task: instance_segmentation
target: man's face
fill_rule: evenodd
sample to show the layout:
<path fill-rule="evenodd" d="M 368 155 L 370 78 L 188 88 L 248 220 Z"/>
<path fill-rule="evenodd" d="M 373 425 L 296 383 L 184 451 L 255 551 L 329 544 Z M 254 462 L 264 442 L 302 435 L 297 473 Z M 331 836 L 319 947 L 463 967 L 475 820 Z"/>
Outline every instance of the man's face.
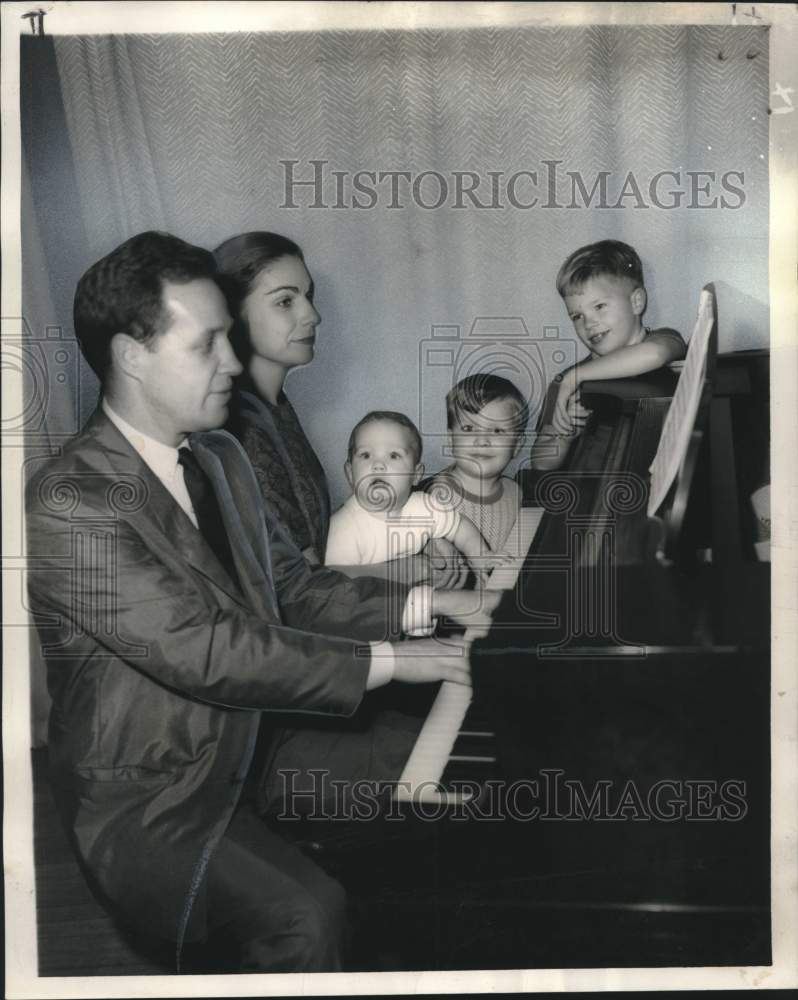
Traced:
<path fill-rule="evenodd" d="M 346 463 L 345 470 L 348 481 L 360 505 L 366 509 L 376 512 L 396 511 L 402 508 L 407 501 L 413 486 L 423 472 L 423 466 L 417 463 L 410 432 L 404 427 L 391 421 L 375 420 L 366 424 L 358 430 L 351 460 Z"/>
<path fill-rule="evenodd" d="M 188 433 L 221 427 L 226 421 L 234 377 L 242 370 L 228 339 L 231 322 L 223 295 L 211 279 L 197 279 L 184 284 L 164 283 L 162 300 L 168 324 L 164 332 L 156 336 L 141 355 L 139 371 L 141 397 L 159 439 L 168 444 L 178 445 Z"/>
<path fill-rule="evenodd" d="M 577 335 L 584 345 L 596 356 L 602 356 L 640 341 L 644 333 L 641 320 L 646 301 L 645 290 L 635 287 L 629 279 L 603 275 L 588 279 L 581 287 L 566 294 L 565 304 Z"/>

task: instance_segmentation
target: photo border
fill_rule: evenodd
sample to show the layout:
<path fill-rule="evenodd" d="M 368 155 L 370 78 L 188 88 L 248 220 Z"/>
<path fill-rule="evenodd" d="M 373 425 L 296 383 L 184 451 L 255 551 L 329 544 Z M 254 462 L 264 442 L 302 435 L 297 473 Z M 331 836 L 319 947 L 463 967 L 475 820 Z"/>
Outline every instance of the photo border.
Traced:
<path fill-rule="evenodd" d="M 798 446 L 794 416 L 798 397 L 798 294 L 795 277 L 798 272 L 798 114 L 777 112 L 771 115 L 769 155 L 770 187 L 771 403 L 773 636 L 771 748 L 773 966 L 764 967 L 527 970 L 207 976 L 38 977 L 37 971 L 30 756 L 30 695 L 27 662 L 28 629 L 19 623 L 25 620 L 17 574 L 24 573 L 21 447 L 2 448 L 3 492 L 3 705 L 6 994 L 9 998 L 60 997 L 234 996 L 603 990 L 608 989 L 781 988 L 798 985 L 797 895 L 798 875 L 798 785 L 796 778 L 798 623 L 796 541 L 798 537 Z M 798 94 L 798 15 L 795 4 L 631 4 L 341 3 L 55 3 L 45 5 L 44 31 L 49 34 L 84 34 L 358 29 L 514 26 L 718 24 L 770 23 L 770 102 L 784 92 Z M 2 317 L 21 316 L 19 36 L 31 30 L 22 16 L 32 5 L 6 1 L 2 7 L 2 248 L 3 260 Z M 2 366 L 3 421 L 22 411 L 22 387 L 19 373 Z"/>

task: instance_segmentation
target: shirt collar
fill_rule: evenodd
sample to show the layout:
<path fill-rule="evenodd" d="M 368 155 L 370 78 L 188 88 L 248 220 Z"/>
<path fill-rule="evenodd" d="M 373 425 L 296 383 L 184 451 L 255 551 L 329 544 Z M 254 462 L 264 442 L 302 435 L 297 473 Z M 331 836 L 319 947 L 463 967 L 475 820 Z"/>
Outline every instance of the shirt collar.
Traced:
<path fill-rule="evenodd" d="M 178 448 L 188 445 L 188 438 L 184 439 L 177 448 L 165 444 L 144 433 L 131 425 L 112 409 L 104 397 L 102 403 L 102 409 L 107 416 L 128 441 L 134 449 L 160 480 L 170 480 L 175 476 L 178 460 Z"/>

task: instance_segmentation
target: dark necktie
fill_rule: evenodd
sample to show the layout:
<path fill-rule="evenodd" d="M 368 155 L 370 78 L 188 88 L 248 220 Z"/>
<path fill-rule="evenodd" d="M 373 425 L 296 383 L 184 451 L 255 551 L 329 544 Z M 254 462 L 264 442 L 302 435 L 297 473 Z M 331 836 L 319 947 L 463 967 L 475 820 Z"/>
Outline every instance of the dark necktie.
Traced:
<path fill-rule="evenodd" d="M 184 480 L 194 511 L 200 533 L 212 548 L 219 561 L 235 583 L 240 585 L 228 537 L 216 497 L 208 477 L 201 468 L 193 452 L 187 447 L 181 447 L 178 452 L 178 461 L 183 469 Z"/>

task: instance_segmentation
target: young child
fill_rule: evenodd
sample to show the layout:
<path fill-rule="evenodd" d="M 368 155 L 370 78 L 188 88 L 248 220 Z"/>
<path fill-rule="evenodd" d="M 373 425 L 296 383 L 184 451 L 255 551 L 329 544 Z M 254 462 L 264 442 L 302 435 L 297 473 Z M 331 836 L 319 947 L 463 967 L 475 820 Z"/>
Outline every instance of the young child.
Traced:
<path fill-rule="evenodd" d="M 578 249 L 568 257 L 558 272 L 556 286 L 564 301 L 578 338 L 591 353 L 588 359 L 563 372 L 549 387 L 531 456 L 531 465 L 538 470 L 556 469 L 564 462 L 570 444 L 584 429 L 590 412 L 581 405 L 579 387 L 583 381 L 629 377 L 645 373 L 684 357 L 686 349 L 682 336 L 673 329 L 651 330 L 643 325 L 642 318 L 647 302 L 640 258 L 633 248 L 619 241 L 605 240 Z"/>
<path fill-rule="evenodd" d="M 372 565 L 419 552 L 431 538 L 445 538 L 464 554 L 480 578 L 491 568 L 508 562 L 505 556 L 493 552 L 473 523 L 452 507 L 424 493 L 410 493 L 423 474 L 421 437 L 413 422 L 403 414 L 391 411 L 374 411 L 367 414 L 354 428 L 350 436 L 345 473 L 353 494 L 331 518 L 325 558 L 326 565 L 343 566 Z"/>
<path fill-rule="evenodd" d="M 432 495 L 451 497 L 456 510 L 472 520 L 493 550 L 502 550 L 515 523 L 521 503 L 519 486 L 503 473 L 522 445 L 528 411 L 527 402 L 514 384 L 503 377 L 484 373 L 466 377 L 456 384 L 446 397 L 448 432 L 454 462 L 424 485 Z"/>

